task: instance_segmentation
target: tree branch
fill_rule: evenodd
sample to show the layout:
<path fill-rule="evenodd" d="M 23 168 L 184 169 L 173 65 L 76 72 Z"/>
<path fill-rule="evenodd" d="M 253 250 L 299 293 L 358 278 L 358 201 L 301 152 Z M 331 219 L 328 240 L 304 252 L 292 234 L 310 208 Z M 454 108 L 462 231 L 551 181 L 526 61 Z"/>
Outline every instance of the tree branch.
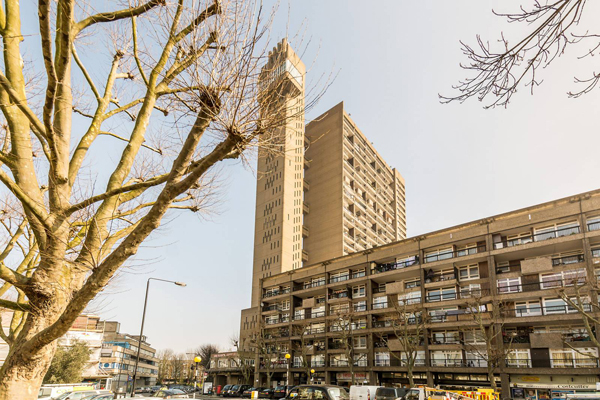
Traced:
<path fill-rule="evenodd" d="M 129 18 L 141 15 L 145 13 L 153 8 L 166 3 L 166 0 L 151 0 L 146 3 L 139 6 L 112 12 L 106 12 L 93 15 L 77 23 L 75 27 L 76 34 L 88 27 L 96 23 L 113 22 L 122 19 Z"/>

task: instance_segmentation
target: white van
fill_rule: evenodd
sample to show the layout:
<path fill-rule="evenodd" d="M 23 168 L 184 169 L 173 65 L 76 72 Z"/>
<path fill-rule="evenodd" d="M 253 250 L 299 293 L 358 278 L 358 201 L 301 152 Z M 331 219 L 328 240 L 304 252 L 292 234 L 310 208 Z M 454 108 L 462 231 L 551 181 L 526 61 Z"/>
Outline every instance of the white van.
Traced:
<path fill-rule="evenodd" d="M 376 390 L 383 386 L 369 386 L 365 385 L 365 386 L 354 385 L 350 387 L 349 398 L 351 400 L 375 400 Z"/>

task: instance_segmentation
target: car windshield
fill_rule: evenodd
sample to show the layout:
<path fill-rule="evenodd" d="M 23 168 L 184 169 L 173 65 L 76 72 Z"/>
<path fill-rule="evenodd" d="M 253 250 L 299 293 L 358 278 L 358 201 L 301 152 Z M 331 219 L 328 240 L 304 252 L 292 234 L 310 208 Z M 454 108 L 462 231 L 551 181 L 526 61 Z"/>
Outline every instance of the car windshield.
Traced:
<path fill-rule="evenodd" d="M 349 399 L 349 396 L 347 392 L 342 388 L 327 388 L 328 392 L 331 398 L 335 399 L 336 400 L 344 400 Z"/>

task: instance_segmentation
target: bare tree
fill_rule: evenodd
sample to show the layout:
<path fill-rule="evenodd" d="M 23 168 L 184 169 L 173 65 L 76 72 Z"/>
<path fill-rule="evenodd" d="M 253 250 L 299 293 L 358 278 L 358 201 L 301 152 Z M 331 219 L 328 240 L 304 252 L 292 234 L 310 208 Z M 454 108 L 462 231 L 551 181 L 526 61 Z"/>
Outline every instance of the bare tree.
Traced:
<path fill-rule="evenodd" d="M 393 337 L 391 343 L 388 335 L 379 335 L 380 340 L 390 349 L 390 353 L 403 365 L 407 367 L 407 376 L 410 387 L 414 386 L 413 372 L 418 355 L 418 349 L 422 345 L 423 335 L 425 331 L 426 313 L 419 300 L 418 304 L 410 304 L 410 301 L 406 299 L 400 299 L 393 304 L 393 311 L 389 318 L 393 332 Z M 392 351 L 396 347 L 394 341 L 397 342 L 400 352 Z"/>
<path fill-rule="evenodd" d="M 473 324 L 466 324 L 460 328 L 464 338 L 466 334 L 474 338 L 472 344 L 463 340 L 463 345 L 465 350 L 477 356 L 476 361 L 483 364 L 486 368 L 489 382 L 493 390 L 497 392 L 498 388 L 494 375 L 499 369 L 503 367 L 507 356 L 512 350 L 512 337 L 508 343 L 504 343 L 504 339 L 503 335 L 505 320 L 505 315 L 501 311 L 498 303 L 491 304 L 491 302 L 485 300 L 480 292 L 470 296 L 466 303 L 468 315 L 471 317 Z M 478 364 L 476 366 L 482 366 Z"/>
<path fill-rule="evenodd" d="M 563 54 L 568 46 L 580 43 L 582 48 L 579 58 L 597 55 L 600 48 L 600 36 L 586 28 L 578 29 L 586 4 L 586 0 L 535 0 L 528 6 L 521 6 L 518 11 L 506 13 L 493 11 L 495 15 L 506 18 L 509 23 L 518 23 L 527 24 L 528 28 L 522 36 L 509 42 L 502 32 L 496 46 L 476 35 L 476 46 L 471 46 L 461 41 L 462 50 L 468 61 L 460 66 L 472 74 L 454 87 L 459 93 L 454 96 L 440 96 L 442 102 L 458 101 L 462 102 L 474 96 L 481 101 L 487 100 L 486 108 L 498 105 L 506 106 L 515 92 L 522 86 L 528 86 L 531 93 L 541 82 L 542 70 Z M 581 87 L 577 90 L 567 94 L 571 97 L 578 97 L 589 92 L 597 86 L 600 79 L 600 73 L 593 72 L 588 78 L 575 78 L 575 82 Z"/>
<path fill-rule="evenodd" d="M 292 345 L 292 350 L 294 355 L 299 354 L 301 359 L 301 367 L 306 375 L 308 381 L 311 375 L 311 364 L 308 357 L 316 351 L 313 340 L 308 338 L 310 326 L 309 322 L 304 321 L 304 322 L 292 326 L 292 337 L 298 338 L 297 340 L 293 340 Z"/>
<path fill-rule="evenodd" d="M 255 355 L 256 354 L 254 348 L 250 345 L 250 340 L 244 339 L 238 339 L 238 336 L 233 336 L 231 339 L 232 345 L 236 348 L 237 356 L 236 360 L 232 360 L 242 375 L 243 383 L 245 384 L 249 384 L 253 381 L 251 378 L 254 371 Z"/>
<path fill-rule="evenodd" d="M 343 308 L 334 314 L 335 318 L 331 322 L 332 331 L 336 333 L 337 337 L 340 341 L 342 346 L 344 356 L 351 375 L 351 385 L 355 385 L 355 367 L 367 359 L 366 353 L 357 353 L 355 350 L 354 337 L 357 332 L 356 331 L 361 329 L 357 325 L 358 320 L 361 319 L 355 316 L 354 306 L 350 303 L 348 308 Z"/>
<path fill-rule="evenodd" d="M 573 285 L 570 287 L 563 287 L 558 290 L 558 295 L 565 303 L 567 307 L 577 311 L 581 317 L 587 334 L 593 346 L 600 349 L 600 342 L 597 337 L 595 327 L 600 325 L 600 318 L 597 316 L 600 311 L 600 307 L 597 302 L 590 301 L 591 294 L 599 292 L 600 288 L 597 280 L 589 279 L 581 280 L 581 278 L 575 278 L 573 281 L 568 283 Z M 582 355 L 598 360 L 598 355 L 594 356 L 575 347 L 569 341 L 563 341 L 567 346 Z"/>
<path fill-rule="evenodd" d="M 202 360 L 200 364 L 207 372 L 210 368 L 210 360 L 213 354 L 219 353 L 219 346 L 212 344 L 205 344 L 198 347 L 194 352 L 196 354 L 200 356 Z"/>
<path fill-rule="evenodd" d="M 242 159 L 247 151 L 257 145 L 275 151 L 281 147 L 283 126 L 293 126 L 302 110 L 288 106 L 286 79 L 278 77 L 276 63 L 266 64 L 270 15 L 265 15 L 259 2 L 235 0 L 133 0 L 123 9 L 118 1 L 101 2 L 103 13 L 75 0 L 38 1 L 39 36 L 30 37 L 30 49 L 38 39 L 40 60 L 28 59 L 28 53 L 21 52 L 21 1 L 6 0 L 0 11 L 0 27 L 4 63 L 0 77 L 0 179 L 10 199 L 3 202 L 4 214 L 11 214 L 7 223 L 9 238 L 0 257 L 1 306 L 16 311 L 9 332 L 1 332 L 11 349 L 0 371 L 0 400 L 34 400 L 56 348 L 56 340 L 70 328 L 74 320 L 130 259 L 167 215 L 180 209 L 204 213 L 215 200 L 217 166 L 228 160 Z"/>

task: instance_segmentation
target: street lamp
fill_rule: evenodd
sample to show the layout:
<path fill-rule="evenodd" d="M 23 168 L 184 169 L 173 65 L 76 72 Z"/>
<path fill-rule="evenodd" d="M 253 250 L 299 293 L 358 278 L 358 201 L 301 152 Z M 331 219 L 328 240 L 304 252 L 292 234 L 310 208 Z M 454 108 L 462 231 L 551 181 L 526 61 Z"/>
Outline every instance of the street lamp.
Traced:
<path fill-rule="evenodd" d="M 137 375 L 138 366 L 140 355 L 142 340 L 145 318 L 148 296 L 150 281 L 153 280 L 171 283 L 183 287 L 187 286 L 185 283 L 156 278 L 148 278 L 146 290 L 145 295 L 145 299 L 142 318 L 140 333 L 138 340 L 138 345 L 137 356 L 135 362 L 131 392 L 131 397 L 136 396 L 134 394 Z"/>
<path fill-rule="evenodd" d="M 313 382 L 314 378 L 313 374 L 315 373 L 315 370 L 313 369 L 310 370 L 311 375 L 310 379 L 311 383 Z"/>
<path fill-rule="evenodd" d="M 195 375 L 194 394 L 194 400 L 196 397 L 196 392 L 198 388 L 197 387 L 198 369 L 199 364 L 202 360 L 203 359 L 199 356 L 197 356 L 194 358 L 195 366 Z"/>
<path fill-rule="evenodd" d="M 289 385 L 290 371 L 290 362 L 291 356 L 289 353 L 285 353 L 285 358 L 287 362 L 287 367 L 286 382 L 286 386 L 290 386 Z M 287 391 L 287 387 L 286 388 Z"/>

